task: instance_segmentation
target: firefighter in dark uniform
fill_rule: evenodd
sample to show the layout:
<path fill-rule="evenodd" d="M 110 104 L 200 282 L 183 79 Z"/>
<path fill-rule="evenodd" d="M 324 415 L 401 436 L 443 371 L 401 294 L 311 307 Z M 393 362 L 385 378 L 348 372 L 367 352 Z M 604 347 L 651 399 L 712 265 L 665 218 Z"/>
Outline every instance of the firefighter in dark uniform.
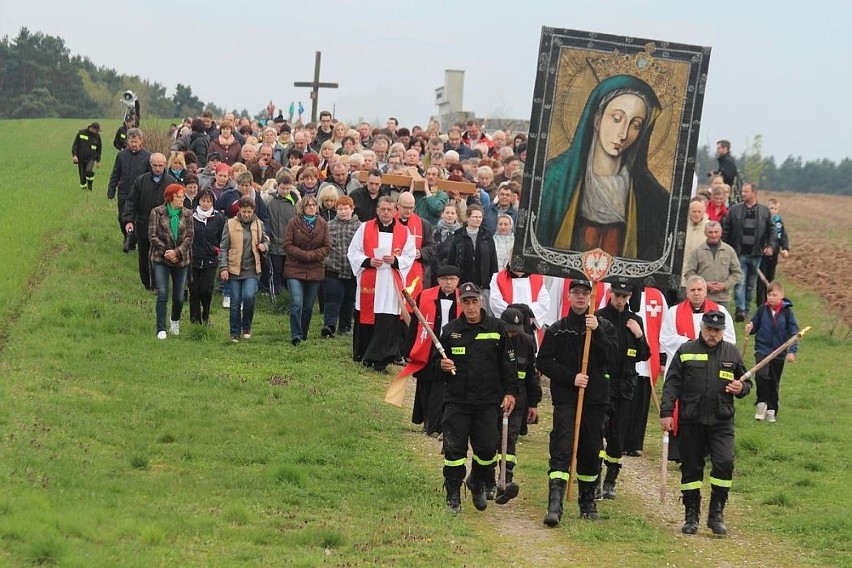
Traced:
<path fill-rule="evenodd" d="M 570 470 L 579 388 L 585 387 L 584 403 L 580 427 L 576 469 L 578 484 L 578 501 L 581 518 L 599 519 L 594 500 L 594 495 L 600 470 L 600 451 L 602 447 L 603 425 L 609 402 L 609 382 L 606 377 L 608 360 L 613 356 L 615 345 L 615 332 L 612 323 L 589 312 L 592 285 L 588 280 L 572 279 L 569 289 L 570 309 L 567 316 L 559 320 L 546 330 L 537 361 L 537 367 L 540 372 L 550 378 L 553 407 L 553 426 L 550 436 L 549 486 L 548 511 L 543 523 L 552 527 L 559 524 L 563 511 L 562 504 Z M 587 333 L 592 333 L 587 373 L 581 374 L 585 337 Z"/>
<path fill-rule="evenodd" d="M 497 490 L 494 500 L 499 504 L 504 504 L 518 495 L 520 486 L 513 481 L 513 470 L 517 462 L 516 448 L 518 436 L 526 434 L 526 425 L 537 423 L 538 417 L 538 405 L 542 397 L 542 392 L 538 375 L 535 365 L 536 350 L 535 341 L 531 335 L 525 332 L 525 317 L 520 310 L 508 306 L 500 316 L 505 328 L 515 355 L 517 367 L 518 389 L 514 409 L 509 416 L 506 463 L 506 485 L 504 491 Z M 498 424 L 498 431 L 502 437 L 502 416 Z"/>
<path fill-rule="evenodd" d="M 723 340 L 726 316 L 721 311 L 713 310 L 703 314 L 699 338 L 684 343 L 675 353 L 664 384 L 661 402 L 660 423 L 663 431 L 672 431 L 675 402 L 679 405 L 678 435 L 680 442 L 681 464 L 681 488 L 685 510 L 685 522 L 682 528 L 683 534 L 695 534 L 698 528 L 705 456 L 709 454 L 712 466 L 710 474 L 711 496 L 707 524 L 715 536 L 722 536 L 728 532 L 723 520 L 723 511 L 732 482 L 734 463 L 734 397 L 742 398 L 748 395 L 752 386 L 750 377 L 744 375 L 746 371 L 737 347 Z"/>
<path fill-rule="evenodd" d="M 100 166 L 102 146 L 100 135 L 100 123 L 94 122 L 86 128 L 79 131 L 76 136 L 73 142 L 71 151 L 73 163 L 77 163 L 81 190 L 92 190 L 94 178 L 94 169 L 96 165 Z"/>
<path fill-rule="evenodd" d="M 118 129 L 115 135 L 113 144 L 117 151 L 120 151 L 127 147 L 127 131 L 130 129 L 138 126 L 135 121 L 136 120 L 132 117 L 126 117 L 124 123 Z"/>
<path fill-rule="evenodd" d="M 517 367 L 511 344 L 501 321 L 486 314 L 482 307 L 481 290 L 475 283 L 467 282 L 460 287 L 459 297 L 464 315 L 445 325 L 440 340 L 448 355 L 447 360 L 435 355 L 432 363 L 442 371 L 445 382 L 443 425 L 444 443 L 444 476 L 448 508 L 453 513 L 460 512 L 460 488 L 466 473 L 465 464 L 469 442 L 473 453 L 473 457 L 468 485 L 475 508 L 482 511 L 487 507 L 485 480 L 494 478 L 494 469 L 498 460 L 499 438 L 496 428 L 500 409 L 511 413 L 514 408 L 517 391 Z"/>
<path fill-rule="evenodd" d="M 598 316 L 604 318 L 614 325 L 616 344 L 615 351 L 609 368 L 610 382 L 610 405 L 607 415 L 605 430 L 606 446 L 601 455 L 607 470 L 602 489 L 602 497 L 606 499 L 616 499 L 615 486 L 623 461 L 624 442 L 629 426 L 631 403 L 638 378 L 635 363 L 648 360 L 650 356 L 650 348 L 645 337 L 641 318 L 629 310 L 629 303 L 634 289 L 627 283 L 616 283 L 611 286 L 611 297 L 608 305 L 596 312 Z"/>

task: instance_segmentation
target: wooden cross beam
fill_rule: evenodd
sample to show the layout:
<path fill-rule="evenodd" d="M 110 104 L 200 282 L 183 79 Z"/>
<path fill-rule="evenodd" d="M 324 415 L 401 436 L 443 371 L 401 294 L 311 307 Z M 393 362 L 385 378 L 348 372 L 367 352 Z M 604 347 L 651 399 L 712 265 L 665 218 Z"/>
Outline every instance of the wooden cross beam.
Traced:
<path fill-rule="evenodd" d="M 310 96 L 312 101 L 311 114 L 311 121 L 316 123 L 317 119 L 318 98 L 319 88 L 338 88 L 338 83 L 324 82 L 320 82 L 321 51 L 317 51 L 315 55 L 315 60 L 314 79 L 310 82 L 294 82 L 294 87 L 310 87 L 312 90 Z"/>

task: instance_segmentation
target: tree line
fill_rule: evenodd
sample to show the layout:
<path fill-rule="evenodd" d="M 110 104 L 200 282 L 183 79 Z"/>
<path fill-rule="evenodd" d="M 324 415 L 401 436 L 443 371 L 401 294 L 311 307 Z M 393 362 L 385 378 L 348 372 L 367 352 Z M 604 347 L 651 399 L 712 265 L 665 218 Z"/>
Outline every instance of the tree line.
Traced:
<path fill-rule="evenodd" d="M 172 119 L 176 117 L 197 116 L 207 108 L 220 116 L 225 110 L 194 95 L 190 86 L 178 84 L 173 95 L 168 96 L 166 87 L 156 82 L 151 82 L 134 75 L 121 74 L 112 69 L 95 65 L 89 58 L 71 54 L 63 39 L 38 32 L 32 33 L 24 26 L 13 40 L 5 35 L 0 41 L 0 119 L 100 117 L 124 116 L 124 107 L 118 102 L 123 92 L 131 90 L 138 96 L 142 106 L 142 118 L 153 117 Z M 238 114 L 249 116 L 248 110 L 243 110 Z"/>

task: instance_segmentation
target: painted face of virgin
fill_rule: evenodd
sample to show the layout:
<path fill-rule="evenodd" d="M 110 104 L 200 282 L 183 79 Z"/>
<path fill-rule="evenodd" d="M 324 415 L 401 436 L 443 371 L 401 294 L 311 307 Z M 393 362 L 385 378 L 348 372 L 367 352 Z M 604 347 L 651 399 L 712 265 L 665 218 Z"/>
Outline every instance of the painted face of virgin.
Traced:
<path fill-rule="evenodd" d="M 608 103 L 601 117 L 597 119 L 598 141 L 602 150 L 611 157 L 618 157 L 634 143 L 638 137 L 647 115 L 647 107 L 644 101 L 639 96 L 631 94 L 624 94 L 616 97 Z"/>

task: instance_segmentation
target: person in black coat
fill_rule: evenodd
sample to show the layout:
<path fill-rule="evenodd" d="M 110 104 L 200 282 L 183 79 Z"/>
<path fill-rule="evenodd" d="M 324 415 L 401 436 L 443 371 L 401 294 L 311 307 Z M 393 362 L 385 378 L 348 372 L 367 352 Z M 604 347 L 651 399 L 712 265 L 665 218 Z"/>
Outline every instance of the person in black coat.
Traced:
<path fill-rule="evenodd" d="M 192 249 L 192 257 L 190 287 L 190 319 L 191 323 L 210 325 L 209 317 L 215 282 L 218 262 L 219 245 L 225 222 L 225 216 L 214 209 L 215 196 L 211 190 L 205 189 L 198 194 L 198 204 L 193 210 L 194 235 Z"/>
<path fill-rule="evenodd" d="M 461 282 L 473 282 L 480 286 L 484 298 L 483 307 L 487 313 L 491 314 L 489 303 L 491 278 L 498 270 L 496 250 L 492 235 L 488 230 L 481 226 L 483 219 L 483 209 L 475 204 L 467 208 L 467 224 L 454 233 L 449 248 L 447 263 L 461 268 Z"/>
<path fill-rule="evenodd" d="M 134 128 L 127 132 L 127 147 L 117 154 L 108 187 L 107 196 L 110 201 L 117 197 L 118 221 L 123 235 L 127 235 L 122 217 L 126 200 L 136 179 L 143 174 L 150 171 L 150 163 L 151 153 L 143 147 L 144 143 L 142 130 Z"/>
<path fill-rule="evenodd" d="M 125 231 L 135 233 L 137 240 L 139 271 L 141 282 L 148 289 L 153 289 L 149 257 L 150 247 L 150 242 L 148 238 L 148 224 L 151 210 L 163 204 L 165 188 L 169 185 L 177 182 L 172 176 L 165 172 L 166 166 L 166 159 L 164 155 L 159 153 L 153 153 L 150 158 L 150 165 L 151 171 L 139 176 L 133 183 L 127 198 L 122 215 Z"/>

